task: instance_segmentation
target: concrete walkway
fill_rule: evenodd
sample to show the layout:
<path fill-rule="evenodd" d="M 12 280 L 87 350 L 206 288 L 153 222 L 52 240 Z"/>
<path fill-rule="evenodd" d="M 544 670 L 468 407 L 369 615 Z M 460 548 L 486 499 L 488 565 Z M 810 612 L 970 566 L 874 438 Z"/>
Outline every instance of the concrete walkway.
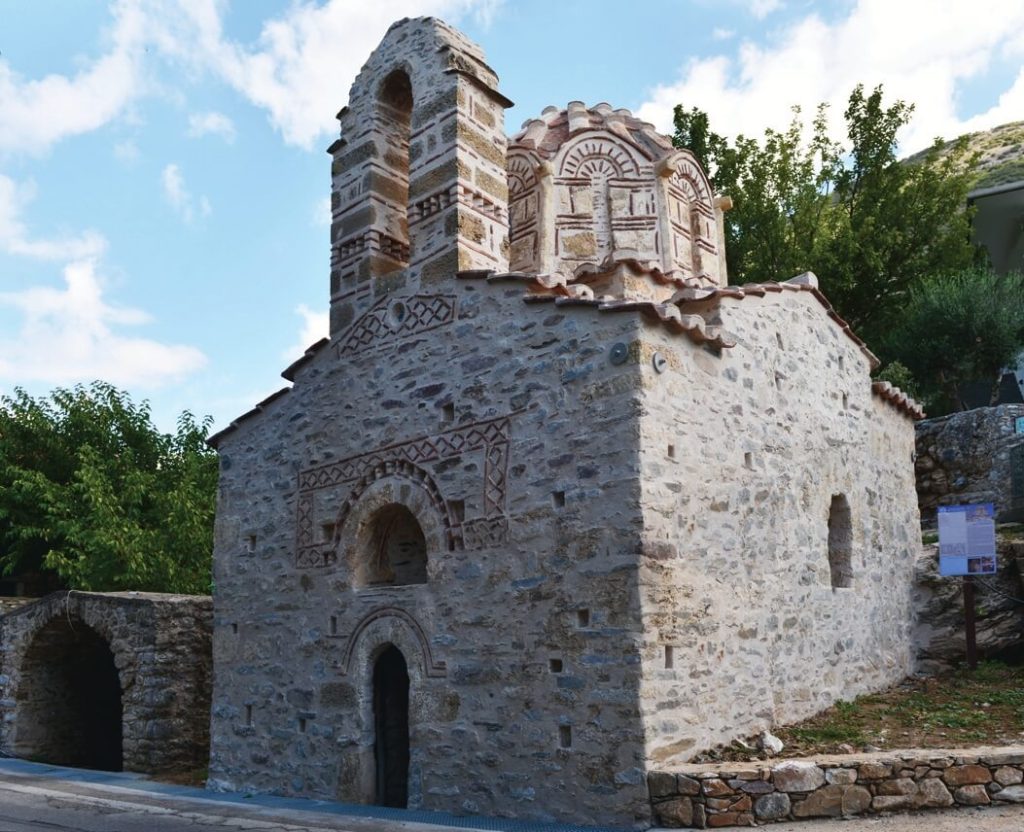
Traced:
<path fill-rule="evenodd" d="M 138 775 L 70 769 L 0 758 L 0 832 L 197 832 L 214 828 L 268 832 L 322 832 L 329 829 L 356 832 L 442 832 L 467 829 L 494 832 L 598 832 L 597 828 L 552 824 L 540 824 L 485 818 L 458 818 L 437 813 L 415 812 L 329 802 L 265 796 L 220 795 L 199 789 L 156 783 Z M 1024 805 L 851 819 L 775 824 L 763 828 L 769 832 L 1024 832 Z"/>

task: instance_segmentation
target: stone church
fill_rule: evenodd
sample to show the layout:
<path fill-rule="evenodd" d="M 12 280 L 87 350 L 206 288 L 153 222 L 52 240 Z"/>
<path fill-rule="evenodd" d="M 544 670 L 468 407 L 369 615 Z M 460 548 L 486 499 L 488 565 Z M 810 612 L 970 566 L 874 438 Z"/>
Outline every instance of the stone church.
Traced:
<path fill-rule="evenodd" d="M 443 22 L 425 17 L 394 24 L 352 85 L 332 154 L 331 333 L 282 373 L 291 383 L 212 439 L 222 459 L 216 539 L 211 786 L 472 814 L 640 826 L 651 824 L 645 773 L 683 762 L 707 747 L 795 719 L 901 678 L 911 667 L 911 573 L 919 537 L 913 466 L 915 402 L 870 378 L 876 359 L 830 306 L 810 273 L 780 282 L 729 286 L 723 241 L 724 196 L 715 196 L 694 157 L 624 110 L 575 102 L 547 109 L 509 140 L 502 124 L 506 100 L 480 49 Z"/>

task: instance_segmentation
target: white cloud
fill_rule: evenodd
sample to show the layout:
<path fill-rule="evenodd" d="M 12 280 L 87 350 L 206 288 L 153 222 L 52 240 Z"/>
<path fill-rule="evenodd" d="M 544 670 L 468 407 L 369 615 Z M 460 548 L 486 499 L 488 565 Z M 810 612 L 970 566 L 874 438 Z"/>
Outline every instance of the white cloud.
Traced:
<path fill-rule="evenodd" d="M 53 73 L 39 79 L 26 79 L 14 71 L 5 59 L 0 59 L 0 151 L 43 154 L 59 139 L 92 131 L 116 117 L 141 90 L 142 82 L 140 65 L 146 19 L 140 6 L 130 0 L 119 0 L 113 4 L 114 21 L 108 36 L 111 46 L 108 52 L 85 66 L 72 77 Z"/>
<path fill-rule="evenodd" d="M 391 23 L 406 16 L 432 15 L 455 21 L 472 13 L 487 24 L 500 4 L 497 0 L 376 0 L 371 3 L 354 3 L 349 0 L 329 0 L 321 5 L 295 2 L 279 17 L 266 21 L 255 45 L 244 45 L 224 38 L 219 5 L 215 0 L 195 0 L 179 4 L 165 2 L 150 35 L 163 53 L 193 66 L 212 70 L 256 105 L 268 110 L 271 122 L 287 142 L 309 149 L 338 129 L 333 116 L 345 103 L 348 88 L 366 59 L 367 51 L 378 43 Z"/>
<path fill-rule="evenodd" d="M 759 20 L 763 19 L 769 15 L 783 8 L 785 4 L 780 0 L 748 0 L 744 3 L 755 18 Z"/>
<path fill-rule="evenodd" d="M 23 382 L 36 381 L 54 384 L 67 384 L 100 378 L 120 386 L 156 387 L 178 379 L 204 366 L 206 358 L 200 351 L 190 346 L 165 344 L 153 340 L 119 334 L 117 328 L 147 323 L 151 318 L 141 310 L 110 305 L 104 300 L 102 282 L 96 272 L 95 260 L 70 262 L 63 270 L 65 288 L 35 287 L 18 292 L 0 293 L 0 307 L 13 308 L 21 313 L 22 320 L 16 336 L 8 339 L 0 338 L 0 378 Z"/>
<path fill-rule="evenodd" d="M 179 214 L 186 223 L 190 223 L 195 219 L 196 209 L 203 218 L 211 214 L 212 208 L 206 196 L 202 196 L 196 201 L 187 187 L 180 169 L 176 163 L 170 163 L 162 170 L 161 179 L 165 199 Z"/>
<path fill-rule="evenodd" d="M 735 30 L 721 27 L 717 27 L 712 30 L 712 39 L 720 41 L 729 40 L 736 36 Z"/>
<path fill-rule="evenodd" d="M 141 155 L 137 145 L 130 139 L 116 143 L 113 148 L 114 156 L 121 162 L 127 165 L 131 165 L 138 161 Z"/>
<path fill-rule="evenodd" d="M 208 135 L 218 135 L 228 143 L 233 143 L 236 137 L 236 129 L 231 119 L 222 113 L 212 112 L 194 113 L 189 116 L 188 136 L 196 138 Z"/>
<path fill-rule="evenodd" d="M 0 250 L 8 254 L 46 260 L 63 260 L 89 258 L 99 255 L 106 247 L 106 239 L 96 231 L 88 230 L 83 233 L 45 238 L 32 237 L 21 218 L 22 208 L 35 197 L 34 184 L 19 185 L 7 176 L 0 174 Z"/>
<path fill-rule="evenodd" d="M 294 2 L 278 17 L 267 20 L 255 45 L 243 44 L 223 37 L 222 15 L 227 5 L 220 0 L 113 0 L 108 51 L 72 75 L 51 74 L 39 79 L 24 78 L 0 57 L 0 151 L 40 154 L 62 139 L 92 131 L 119 117 L 128 118 L 132 101 L 161 87 L 148 81 L 155 59 L 177 62 L 196 75 L 211 71 L 267 112 L 286 142 L 309 149 L 337 129 L 332 115 L 344 104 L 347 91 L 372 45 L 376 45 L 392 21 L 408 16 L 433 15 L 454 21 L 473 15 L 487 26 L 503 0 L 375 0 L 371 3 L 354 3 L 350 0 L 329 0 L 321 5 L 308 2 Z M 235 136 L 234 124 L 221 113 L 202 113 L 190 118 L 189 135 L 217 134 L 229 141 Z M 749 0 L 757 4 L 774 0 Z"/>
<path fill-rule="evenodd" d="M 312 344 L 329 335 L 329 312 L 316 312 L 304 304 L 300 304 L 294 311 L 302 318 L 303 323 L 296 342 L 287 348 L 282 354 L 282 359 L 290 363 L 298 359 Z"/>
<path fill-rule="evenodd" d="M 688 62 L 677 81 L 656 88 L 637 114 L 665 131 L 671 131 L 673 106 L 680 103 L 708 111 L 713 128 L 724 134 L 760 136 L 765 126 L 784 127 L 790 118 L 789 105 L 799 104 L 809 120 L 818 102 L 831 102 L 831 124 L 841 135 L 842 115 L 850 90 L 860 81 L 869 89 L 882 82 L 889 103 L 899 97 L 916 106 L 913 122 L 901 137 L 901 149 L 908 153 L 926 146 L 937 134 L 950 138 L 965 131 L 983 129 L 1021 117 L 1024 107 L 1024 69 L 994 107 L 967 119 L 957 116 L 957 86 L 986 72 L 993 55 L 1016 55 L 1024 51 L 1024 5 L 1017 0 L 990 0 L 983 15 L 975 2 L 956 0 L 942 4 L 941 10 L 928 0 L 857 0 L 846 17 L 830 23 L 812 14 L 775 31 L 770 45 L 742 41 L 732 53 Z"/>
<path fill-rule="evenodd" d="M 317 200 L 311 213 L 312 223 L 316 226 L 330 227 L 332 221 L 332 217 L 331 198 L 328 196 Z"/>

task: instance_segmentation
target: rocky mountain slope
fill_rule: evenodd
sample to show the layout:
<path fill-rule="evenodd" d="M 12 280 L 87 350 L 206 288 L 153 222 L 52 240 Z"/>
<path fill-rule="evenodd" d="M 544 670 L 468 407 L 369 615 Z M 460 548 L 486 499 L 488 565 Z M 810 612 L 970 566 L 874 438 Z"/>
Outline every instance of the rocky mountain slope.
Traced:
<path fill-rule="evenodd" d="M 980 131 L 968 135 L 969 154 L 980 154 L 975 166 L 976 181 L 972 184 L 972 189 L 988 188 L 1024 180 L 1024 121 L 1013 122 L 985 131 Z M 921 158 L 924 153 L 917 153 L 907 159 L 911 163 Z"/>

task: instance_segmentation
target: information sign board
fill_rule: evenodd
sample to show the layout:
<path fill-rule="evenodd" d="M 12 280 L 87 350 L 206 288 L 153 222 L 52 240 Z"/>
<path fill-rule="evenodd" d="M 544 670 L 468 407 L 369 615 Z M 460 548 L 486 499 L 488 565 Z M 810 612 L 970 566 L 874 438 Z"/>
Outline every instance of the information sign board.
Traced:
<path fill-rule="evenodd" d="M 940 575 L 947 576 L 995 574 L 997 570 L 994 510 L 993 503 L 944 506 L 938 507 L 939 555 Z"/>

